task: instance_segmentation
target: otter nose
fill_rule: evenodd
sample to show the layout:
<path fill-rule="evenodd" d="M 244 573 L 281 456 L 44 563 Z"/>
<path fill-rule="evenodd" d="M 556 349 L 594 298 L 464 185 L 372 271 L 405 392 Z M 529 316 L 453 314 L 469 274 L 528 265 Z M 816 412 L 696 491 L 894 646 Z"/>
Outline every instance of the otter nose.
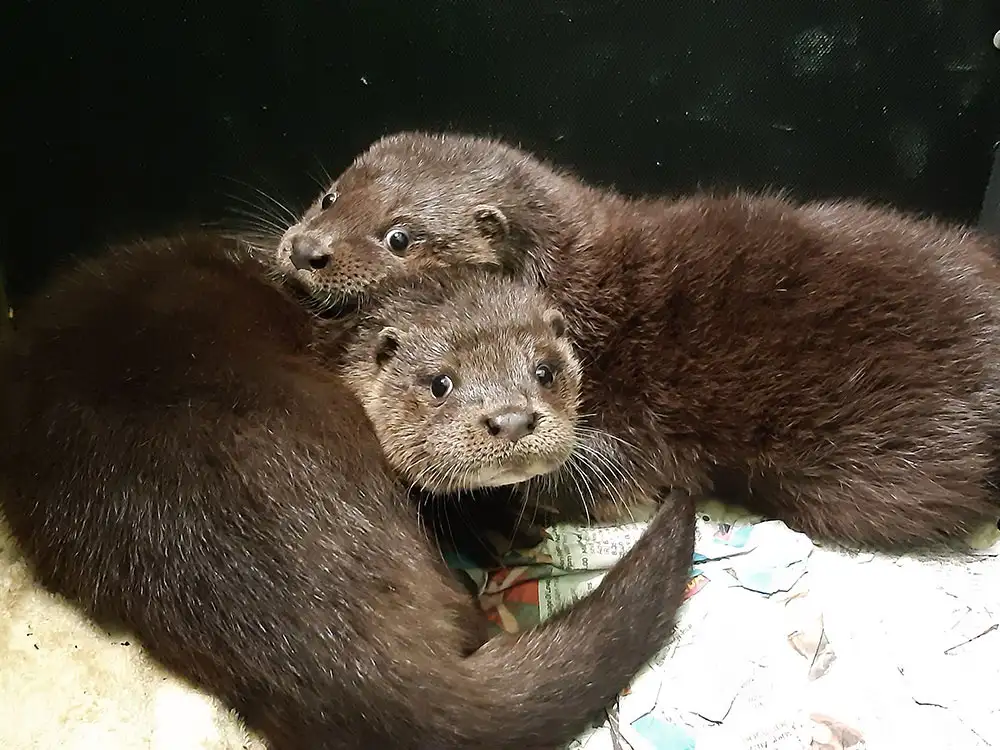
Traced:
<path fill-rule="evenodd" d="M 487 417 L 483 420 L 491 436 L 500 438 L 515 442 L 532 433 L 536 426 L 538 417 L 537 413 L 524 409 L 513 409 L 507 408 Z"/>
<path fill-rule="evenodd" d="M 329 250 L 322 245 L 317 239 L 300 235 L 291 240 L 290 260 L 295 268 L 299 270 L 321 270 L 329 264 L 332 256 Z"/>

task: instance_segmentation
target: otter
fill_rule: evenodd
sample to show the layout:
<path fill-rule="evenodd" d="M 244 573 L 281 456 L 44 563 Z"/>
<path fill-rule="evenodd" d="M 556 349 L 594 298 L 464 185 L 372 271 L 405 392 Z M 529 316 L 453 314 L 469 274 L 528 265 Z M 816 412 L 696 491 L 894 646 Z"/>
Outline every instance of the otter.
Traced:
<path fill-rule="evenodd" d="M 1000 276 L 996 243 L 966 228 L 859 201 L 797 202 L 783 194 L 699 193 L 677 198 L 628 196 L 595 186 L 501 141 L 466 135 L 405 133 L 384 137 L 357 158 L 271 248 L 282 275 L 319 310 L 355 305 L 380 280 L 442 267 L 481 266 L 544 286 L 564 315 L 584 367 L 581 401 L 591 466 L 527 481 L 525 491 L 569 513 L 579 513 L 578 484 L 585 479 L 589 517 L 609 520 L 655 499 L 661 487 L 679 487 L 696 494 L 714 491 L 824 542 L 886 550 L 961 546 L 971 528 L 999 516 L 997 431 L 1000 424 Z"/>
<path fill-rule="evenodd" d="M 582 370 L 573 350 L 562 314 L 540 290 L 470 268 L 457 275 L 448 269 L 373 287 L 370 295 L 378 302 L 359 316 L 337 367 L 364 407 L 391 465 L 421 489 L 445 496 L 473 488 L 505 487 L 558 471 L 570 461 L 579 440 L 578 410 Z"/>
<path fill-rule="evenodd" d="M 644 535 L 594 593 L 533 631 L 486 641 L 485 617 L 445 567 L 383 452 L 362 406 L 318 353 L 315 317 L 269 279 L 267 264 L 237 242 L 206 232 L 134 244 L 62 272 L 20 312 L 21 326 L 0 357 L 3 393 L 0 403 L 0 507 L 43 585 L 77 603 L 99 622 L 124 623 L 160 662 L 222 698 L 277 750 L 373 748 L 558 748 L 578 734 L 670 636 L 692 559 L 694 530 L 690 497 L 670 498 Z"/>

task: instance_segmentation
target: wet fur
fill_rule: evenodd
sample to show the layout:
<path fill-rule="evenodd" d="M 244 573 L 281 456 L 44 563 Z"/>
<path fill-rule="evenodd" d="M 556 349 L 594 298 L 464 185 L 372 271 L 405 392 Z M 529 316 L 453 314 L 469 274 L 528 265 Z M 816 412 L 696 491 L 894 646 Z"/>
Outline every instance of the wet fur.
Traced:
<path fill-rule="evenodd" d="M 43 583 L 73 600 L 99 620 L 122 621 L 136 632 L 154 657 L 222 697 L 279 750 L 361 748 L 556 748 L 573 738 L 667 639 L 682 598 L 693 546 L 692 508 L 685 497 L 667 503 L 645 536 L 592 596 L 539 628 L 482 644 L 484 620 L 469 596 L 456 585 L 419 528 L 416 513 L 386 466 L 371 425 L 344 385 L 312 356 L 313 318 L 263 279 L 263 270 L 236 245 L 205 235 L 128 247 L 61 275 L 20 316 L 23 324 L 2 359 L 3 394 L 0 415 L 2 509 Z M 640 574 L 651 567 L 672 572 L 671 576 Z"/>
<path fill-rule="evenodd" d="M 353 298 L 375 279 L 446 266 L 481 264 L 541 282 L 565 314 L 584 368 L 582 407 L 591 428 L 587 515 L 604 519 L 627 514 L 628 505 L 650 501 L 663 484 L 699 492 L 715 489 L 820 540 L 887 549 L 930 548 L 962 541 L 975 526 L 998 518 L 996 433 L 1000 416 L 1000 274 L 995 243 L 971 231 L 887 209 L 847 201 L 799 204 L 778 195 L 701 194 L 679 199 L 633 199 L 591 186 L 508 145 L 472 136 L 405 133 L 379 140 L 335 181 L 338 201 L 324 212 L 316 202 L 286 234 L 276 253 L 286 277 L 310 291 L 315 301 Z M 287 241 L 304 232 L 327 246 L 333 261 L 321 271 L 298 272 L 287 263 Z M 562 473 L 531 489 L 571 513 L 578 476 Z M 401 257 L 378 240 L 394 224 L 407 227 L 415 240 Z"/>

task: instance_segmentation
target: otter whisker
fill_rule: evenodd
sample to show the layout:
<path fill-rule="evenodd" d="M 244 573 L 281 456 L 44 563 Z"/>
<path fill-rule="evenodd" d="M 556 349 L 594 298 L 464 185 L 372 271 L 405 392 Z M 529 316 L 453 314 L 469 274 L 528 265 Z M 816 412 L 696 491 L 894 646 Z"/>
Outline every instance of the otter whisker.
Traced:
<path fill-rule="evenodd" d="M 227 214 L 238 217 L 242 220 L 249 219 L 260 222 L 266 222 L 272 226 L 278 234 L 283 233 L 288 225 L 286 219 L 277 213 L 235 195 L 226 196 L 240 204 L 227 207 Z"/>
<path fill-rule="evenodd" d="M 582 445 L 583 452 L 588 453 L 594 461 L 611 471 L 618 481 L 613 484 L 624 507 L 628 508 L 632 504 L 625 501 L 624 494 L 631 487 L 633 492 L 638 487 L 636 478 L 630 467 L 625 464 L 616 451 L 607 452 L 597 450 L 594 446 Z"/>
<path fill-rule="evenodd" d="M 430 538 L 431 534 L 428 530 L 424 510 L 424 502 L 422 498 L 419 498 L 416 502 L 416 513 L 418 530 L 421 536 L 425 538 Z"/>
<path fill-rule="evenodd" d="M 236 231 L 249 235 L 258 235 L 269 240 L 269 244 L 276 246 L 283 231 L 270 218 L 258 216 L 239 209 L 228 209 L 235 217 L 214 221 L 205 222 L 202 226 L 210 226 L 221 227 L 225 229 L 231 228 Z"/>
<path fill-rule="evenodd" d="M 271 252 L 267 248 L 273 248 L 277 246 L 280 236 L 274 229 L 266 226 L 255 217 L 234 219 L 228 218 L 200 221 L 199 225 L 202 229 L 217 232 L 225 238 L 239 242 L 261 252 Z"/>
<path fill-rule="evenodd" d="M 299 222 L 299 215 L 285 204 L 276 198 L 258 189 L 257 192 L 263 197 L 272 201 L 277 206 L 290 218 L 291 222 L 289 227 Z"/>
<path fill-rule="evenodd" d="M 238 230 L 249 235 L 254 234 L 272 240 L 273 244 L 277 245 L 283 232 L 279 225 L 269 218 L 256 216 L 242 210 L 232 209 L 231 212 L 239 218 Z"/>
<path fill-rule="evenodd" d="M 265 269 L 265 277 L 273 284 L 277 286 L 281 286 L 286 283 L 287 277 L 284 271 L 277 267 L 269 264 Z M 263 253 L 267 251 L 254 245 L 250 245 L 251 250 L 255 253 Z M 306 312 L 312 316 L 312 312 L 306 307 Z"/>
<path fill-rule="evenodd" d="M 396 457 L 403 460 L 396 465 L 400 467 L 396 470 L 398 474 L 405 477 L 414 477 L 410 482 L 407 492 L 411 494 L 417 489 L 421 489 L 427 486 L 424 477 L 427 472 L 431 472 L 435 469 L 427 460 L 426 458 L 418 454 L 413 456 L 414 451 L 408 451 L 407 453 Z"/>
<path fill-rule="evenodd" d="M 452 550 L 457 551 L 460 549 L 454 533 L 452 514 L 448 512 L 448 508 L 442 503 L 435 501 L 434 503 L 436 511 L 442 514 L 446 526 Z M 439 542 L 438 546 L 442 561 L 446 568 L 448 567 L 448 562 Z"/>
<path fill-rule="evenodd" d="M 242 204 L 242 207 L 229 207 L 229 212 L 242 217 L 265 223 L 280 234 L 284 233 L 291 224 L 288 224 L 286 218 L 279 213 L 271 210 L 265 206 L 261 206 L 240 196 L 232 194 L 226 194 L 227 198 Z"/>
<path fill-rule="evenodd" d="M 468 468 L 464 468 L 460 466 L 453 466 L 447 475 L 447 480 L 450 485 L 450 492 L 460 491 L 468 485 L 464 484 L 467 480 Z"/>
<path fill-rule="evenodd" d="M 615 442 L 631 450 L 628 451 L 633 454 L 633 460 L 636 460 L 644 468 L 654 475 L 662 472 L 662 467 L 651 461 L 645 453 L 640 451 L 638 446 L 618 436 L 597 428 L 589 427 L 585 425 L 578 425 L 577 428 L 578 433 L 591 436 L 591 437 Z"/>
<path fill-rule="evenodd" d="M 427 502 L 430 517 L 433 519 L 433 533 L 429 541 L 434 547 L 441 562 L 447 567 L 447 561 L 442 544 L 442 540 L 446 538 L 443 532 L 444 522 L 439 518 L 440 508 L 436 502 L 429 500 Z M 452 536 L 452 543 L 454 546 L 454 539 Z"/>
<path fill-rule="evenodd" d="M 603 467 L 612 473 L 613 477 L 618 480 L 622 486 L 634 485 L 634 478 L 626 472 L 625 468 L 613 453 L 606 453 L 591 445 L 584 443 L 579 443 L 576 448 L 582 455 L 586 455 L 599 467 Z M 600 473 L 604 474 L 603 469 Z"/>
<path fill-rule="evenodd" d="M 535 477 L 522 484 L 521 490 L 524 497 L 524 503 L 526 507 L 530 501 L 532 508 L 532 514 L 529 522 L 533 527 L 536 523 L 540 504 L 538 499 L 539 495 L 538 484 L 545 484 L 548 488 L 552 487 L 552 475 L 544 475 L 540 477 Z"/>
<path fill-rule="evenodd" d="M 452 491 L 454 477 L 457 476 L 457 470 L 455 466 L 446 466 L 443 471 L 437 467 L 437 478 L 436 480 L 437 486 L 441 492 L 448 493 Z"/>
<path fill-rule="evenodd" d="M 614 466 L 606 456 L 583 443 L 579 443 L 574 456 L 594 472 L 594 479 L 599 482 L 605 494 L 609 496 L 616 508 L 627 513 L 633 522 L 635 520 L 629 506 L 621 492 L 621 488 L 618 482 L 610 481 L 604 469 L 614 470 Z M 628 478 L 619 471 L 618 476 L 622 483 L 628 484 Z"/>
<path fill-rule="evenodd" d="M 241 185 L 251 190 L 266 201 L 281 211 L 291 219 L 289 226 L 293 225 L 298 222 L 299 216 L 284 203 L 276 197 L 263 190 L 259 187 L 235 178 L 229 177 L 231 181 Z"/>
<path fill-rule="evenodd" d="M 323 178 L 319 177 L 310 170 L 306 170 L 305 175 L 313 182 L 314 182 L 320 192 L 326 192 L 333 180 L 324 181 Z M 318 165 L 323 173 L 322 165 Z"/>
<path fill-rule="evenodd" d="M 590 481 L 588 481 L 588 489 L 593 494 L 599 494 L 609 499 L 617 510 L 624 502 L 616 483 L 610 480 L 602 467 L 584 453 L 580 453 L 575 456 L 578 464 L 589 468 Z"/>
<path fill-rule="evenodd" d="M 438 466 L 433 466 L 434 471 L 432 475 L 433 479 L 433 483 L 427 487 L 432 487 L 435 494 L 447 494 L 452 491 L 453 486 L 453 476 L 454 470 L 450 468 L 443 469 Z"/>
<path fill-rule="evenodd" d="M 524 519 L 524 515 L 528 504 L 528 494 L 526 490 L 522 492 L 523 499 L 516 519 L 514 528 L 511 531 L 509 539 L 508 553 L 513 547 L 514 535 L 521 526 Z M 533 515 L 531 524 L 534 525 L 534 515 Z M 537 510 L 537 504 L 534 509 Z"/>
<path fill-rule="evenodd" d="M 582 434 L 606 439 L 617 442 L 622 445 L 636 450 L 638 449 L 635 444 L 609 432 L 582 424 L 575 427 L 575 432 Z"/>
<path fill-rule="evenodd" d="M 231 205 L 226 208 L 226 216 L 223 221 L 236 227 L 241 231 L 253 230 L 269 238 L 268 244 L 276 248 L 280 239 L 290 225 L 286 218 L 276 212 L 235 195 L 227 195 L 239 205 Z"/>
<path fill-rule="evenodd" d="M 589 506 L 577 475 L 579 472 L 581 480 L 583 478 L 583 487 L 587 487 L 591 502 L 595 501 L 588 482 L 572 456 L 571 458 L 565 465 L 568 474 L 573 483 L 585 513 L 586 523 L 588 527 L 592 525 Z"/>
<path fill-rule="evenodd" d="M 256 229 L 252 227 L 243 227 L 233 230 L 224 230 L 224 234 L 247 245 L 257 253 L 266 254 L 269 248 L 275 247 L 279 239 L 273 234 L 261 229 Z"/>
<path fill-rule="evenodd" d="M 334 182 L 334 180 L 320 158 L 315 154 L 313 154 L 313 159 L 316 165 L 320 170 L 326 182 L 320 184 L 320 190 L 327 190 Z"/>
<path fill-rule="evenodd" d="M 332 290 L 328 291 L 325 297 L 320 306 L 320 310 L 324 311 L 334 307 L 335 294 Z"/>
<path fill-rule="evenodd" d="M 422 467 L 415 477 L 420 487 L 432 495 L 442 492 L 442 475 L 439 468 L 432 463 L 429 459 L 421 459 L 423 463 Z"/>
<path fill-rule="evenodd" d="M 633 481 L 632 472 L 627 469 L 618 456 L 618 452 L 611 448 L 604 450 L 600 444 L 600 440 L 588 439 L 580 440 L 580 436 L 589 436 L 593 438 L 605 438 L 618 439 L 616 437 L 602 431 L 591 428 L 577 428 L 576 433 L 576 446 L 578 450 L 584 451 L 599 459 L 605 466 L 617 470 L 617 476 L 625 483 L 630 485 Z M 619 439 L 621 443 L 628 447 L 628 443 Z"/>

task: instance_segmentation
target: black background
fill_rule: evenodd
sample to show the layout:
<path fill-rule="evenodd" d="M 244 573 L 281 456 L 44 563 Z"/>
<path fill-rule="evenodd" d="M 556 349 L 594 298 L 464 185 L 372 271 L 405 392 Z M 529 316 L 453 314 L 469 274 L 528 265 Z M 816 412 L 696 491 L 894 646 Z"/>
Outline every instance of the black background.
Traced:
<path fill-rule="evenodd" d="M 633 191 L 681 191 L 701 185 L 784 186 L 803 196 L 861 195 L 966 221 L 976 220 L 1000 128 L 1000 54 L 991 43 L 1000 23 L 999 0 L 666 0 L 659 2 L 338 0 L 260 3 L 213 0 L 168 3 L 7 0 L 3 7 L 6 136 L 2 252 L 13 300 L 31 291 L 59 259 L 97 249 L 114 239 L 166 230 L 181 220 L 219 220 L 259 188 L 299 209 L 318 190 L 312 178 L 340 171 L 355 154 L 384 132 L 405 128 L 458 129 L 500 135 L 569 166 L 589 180 Z"/>

